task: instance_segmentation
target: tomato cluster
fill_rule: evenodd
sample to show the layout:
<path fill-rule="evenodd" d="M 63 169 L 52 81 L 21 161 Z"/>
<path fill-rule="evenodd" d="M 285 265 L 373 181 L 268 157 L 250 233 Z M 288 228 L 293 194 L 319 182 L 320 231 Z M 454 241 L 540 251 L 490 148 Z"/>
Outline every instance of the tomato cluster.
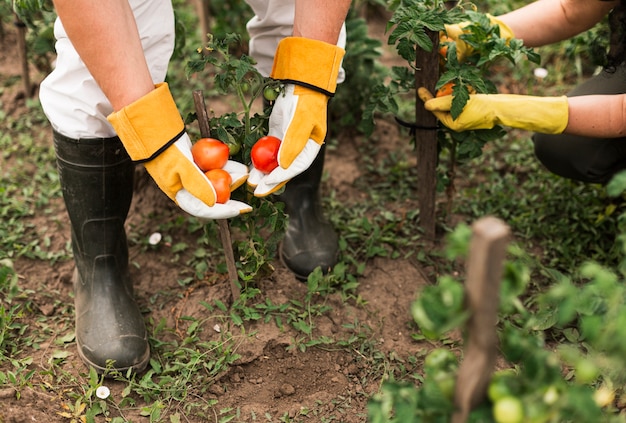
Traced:
<path fill-rule="evenodd" d="M 229 157 L 229 148 L 226 144 L 219 140 L 210 138 L 202 138 L 193 145 L 191 151 L 194 162 L 205 174 L 212 184 L 215 190 L 217 203 L 226 203 L 230 198 L 230 187 L 232 183 L 232 178 L 228 172 L 222 169 L 227 162 Z"/>
<path fill-rule="evenodd" d="M 219 140 L 211 138 L 202 138 L 193 145 L 191 151 L 194 162 L 205 174 L 212 184 L 215 190 L 217 203 L 225 203 L 230 199 L 232 179 L 231 175 L 223 169 L 229 158 L 230 153 L 228 145 Z M 264 173 L 269 173 L 278 166 L 278 152 L 281 142 L 277 137 L 271 136 L 263 136 L 253 146 L 250 153 L 251 160 L 254 167 Z"/>

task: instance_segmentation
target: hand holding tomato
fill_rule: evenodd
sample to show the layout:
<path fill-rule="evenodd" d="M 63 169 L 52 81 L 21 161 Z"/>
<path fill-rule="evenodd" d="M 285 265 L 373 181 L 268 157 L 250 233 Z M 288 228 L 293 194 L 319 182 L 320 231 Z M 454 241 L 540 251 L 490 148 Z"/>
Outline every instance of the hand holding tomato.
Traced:
<path fill-rule="evenodd" d="M 227 145 L 218 140 L 207 138 L 202 138 L 189 148 L 189 160 L 194 162 L 196 170 L 207 180 L 216 200 L 215 204 L 209 207 L 184 189 L 177 194 L 179 204 L 183 210 L 199 218 L 212 219 L 220 219 L 232 217 L 253 210 L 248 204 L 230 199 L 230 192 L 244 183 L 248 176 L 248 170 L 246 165 L 229 159 L 229 149 Z"/>
<path fill-rule="evenodd" d="M 226 171 L 222 169 L 213 169 L 206 172 L 205 174 L 213 186 L 215 190 L 216 194 L 216 203 L 224 204 L 230 199 L 232 178 L 230 174 Z"/>
<path fill-rule="evenodd" d="M 229 157 L 229 148 L 226 144 L 219 140 L 211 138 L 203 138 L 195 142 L 191 150 L 194 161 L 202 171 L 207 172 L 214 169 L 220 169 L 224 167 Z"/>
<path fill-rule="evenodd" d="M 286 37 L 280 41 L 274 55 L 274 61 L 270 77 L 285 84 L 282 92 L 277 96 L 270 115 L 268 135 L 276 137 L 281 140 L 278 156 L 278 167 L 266 175 L 254 166 L 251 170 L 250 185 L 255 186 L 254 195 L 259 197 L 266 196 L 278 190 L 292 178 L 306 170 L 313 162 L 325 141 L 327 126 L 327 113 L 328 99 L 336 92 L 337 80 L 345 51 L 336 45 L 301 37 Z M 300 54 L 304 50 L 308 54 Z"/>
<path fill-rule="evenodd" d="M 278 167 L 278 153 L 281 142 L 278 138 L 271 136 L 264 136 L 257 141 L 253 146 L 251 150 L 251 160 L 254 167 L 264 173 L 269 173 Z"/>
<path fill-rule="evenodd" d="M 281 144 L 281 140 L 274 136 L 269 135 L 260 138 L 252 147 L 250 154 L 252 165 L 250 171 L 250 175 L 248 179 L 248 184 L 251 186 L 257 187 L 260 181 L 273 171 L 279 167 L 278 156 Z"/>
<path fill-rule="evenodd" d="M 254 188 L 254 195 L 258 197 L 264 197 L 280 189 L 292 178 L 306 170 L 314 160 L 320 150 L 326 134 L 326 118 L 328 97 L 309 89 L 287 84 L 284 95 L 278 96 L 273 107 L 269 122 L 269 137 L 281 140 L 277 153 L 277 167 L 266 173 L 267 168 L 261 169 L 253 164 L 247 183 Z"/>

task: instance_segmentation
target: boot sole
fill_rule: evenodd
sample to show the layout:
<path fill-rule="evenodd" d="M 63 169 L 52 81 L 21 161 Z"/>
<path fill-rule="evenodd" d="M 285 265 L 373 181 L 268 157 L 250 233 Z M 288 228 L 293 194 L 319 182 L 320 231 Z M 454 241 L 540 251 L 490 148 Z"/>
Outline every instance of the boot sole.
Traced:
<path fill-rule="evenodd" d="M 122 373 L 124 376 L 130 369 L 134 373 L 140 373 L 145 370 L 149 362 L 150 356 L 150 351 L 148 350 L 144 356 L 138 364 L 122 368 L 110 367 L 112 368 L 102 367 L 97 365 L 86 358 L 83 353 L 79 345 L 78 346 L 78 352 L 79 356 L 83 362 L 86 366 L 92 368 L 99 374 L 104 374 L 109 373 L 113 371 Z"/>

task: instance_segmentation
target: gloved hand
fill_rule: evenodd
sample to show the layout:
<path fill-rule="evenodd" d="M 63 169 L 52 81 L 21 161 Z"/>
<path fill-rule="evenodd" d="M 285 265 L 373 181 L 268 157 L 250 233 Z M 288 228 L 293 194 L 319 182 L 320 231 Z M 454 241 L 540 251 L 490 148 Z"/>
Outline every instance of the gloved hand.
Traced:
<path fill-rule="evenodd" d="M 460 115 L 455 120 L 450 113 L 452 102 L 452 95 L 435 98 L 426 88 L 420 87 L 417 94 L 424 103 L 425 108 L 430 111 L 447 127 L 457 132 L 478 129 L 490 129 L 499 124 L 520 129 L 549 134 L 557 134 L 562 133 L 568 124 L 569 108 L 567 97 L 538 97 L 522 95 L 502 94 L 472 94 Z"/>
<path fill-rule="evenodd" d="M 440 42 L 445 41 L 445 36 L 455 42 L 457 51 L 457 57 L 460 63 L 473 53 L 473 47 L 460 38 L 461 35 L 467 31 L 465 29 L 471 22 L 460 22 L 462 23 L 445 25 L 445 33 L 440 34 Z M 508 41 L 514 38 L 513 31 L 503 22 L 499 19 L 491 15 L 487 14 L 487 16 L 492 24 L 493 25 L 498 25 L 500 29 L 500 37 Z"/>
<path fill-rule="evenodd" d="M 282 140 L 278 155 L 278 167 L 267 175 L 252 166 L 248 180 L 250 186 L 255 187 L 254 195 L 260 197 L 266 196 L 278 190 L 290 179 L 306 170 L 315 159 L 325 139 L 327 128 L 327 106 L 329 98 L 334 94 L 341 62 L 345 52 L 342 48 L 320 41 L 298 37 L 287 37 L 280 42 L 276 51 L 271 77 L 285 83 L 285 91 L 275 101 L 269 121 L 268 135 L 274 136 Z"/>
<path fill-rule="evenodd" d="M 191 152 L 191 142 L 184 128 L 184 124 L 166 83 L 156 85 L 153 91 L 131 104 L 107 117 L 131 158 L 137 163 L 144 163 L 147 171 L 165 194 L 187 212 L 197 217 L 209 219 L 219 219 L 233 217 L 252 210 L 249 205 L 238 201 L 230 200 L 223 204 L 216 203 L 216 195 L 214 187 L 201 170 L 194 164 Z M 231 190 L 241 185 L 247 177 L 247 166 L 230 160 L 223 168 L 232 176 Z"/>

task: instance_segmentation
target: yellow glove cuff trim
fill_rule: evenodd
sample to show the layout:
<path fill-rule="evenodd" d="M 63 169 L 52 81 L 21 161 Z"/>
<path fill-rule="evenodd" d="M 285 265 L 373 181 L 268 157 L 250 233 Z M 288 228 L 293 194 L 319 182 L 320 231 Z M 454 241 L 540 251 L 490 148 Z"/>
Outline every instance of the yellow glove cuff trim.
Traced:
<path fill-rule="evenodd" d="M 156 84 L 155 89 L 138 100 L 118 111 L 111 114 L 107 118 L 115 130 L 131 158 L 135 161 L 143 161 L 154 157 L 166 144 L 180 136 L 184 129 L 184 123 L 166 83 Z"/>
<path fill-rule="evenodd" d="M 287 37 L 280 41 L 276 51 L 272 70 L 270 76 L 275 79 L 288 81 L 314 87 L 332 94 L 336 89 L 338 76 L 345 50 L 335 45 L 316 40 L 299 37 Z"/>
<path fill-rule="evenodd" d="M 499 18 L 493 16 L 489 14 L 486 14 L 490 21 L 493 25 L 498 25 L 500 29 L 500 37 L 506 39 L 507 41 L 512 39 L 515 38 L 514 34 L 510 27 L 499 19 Z"/>

